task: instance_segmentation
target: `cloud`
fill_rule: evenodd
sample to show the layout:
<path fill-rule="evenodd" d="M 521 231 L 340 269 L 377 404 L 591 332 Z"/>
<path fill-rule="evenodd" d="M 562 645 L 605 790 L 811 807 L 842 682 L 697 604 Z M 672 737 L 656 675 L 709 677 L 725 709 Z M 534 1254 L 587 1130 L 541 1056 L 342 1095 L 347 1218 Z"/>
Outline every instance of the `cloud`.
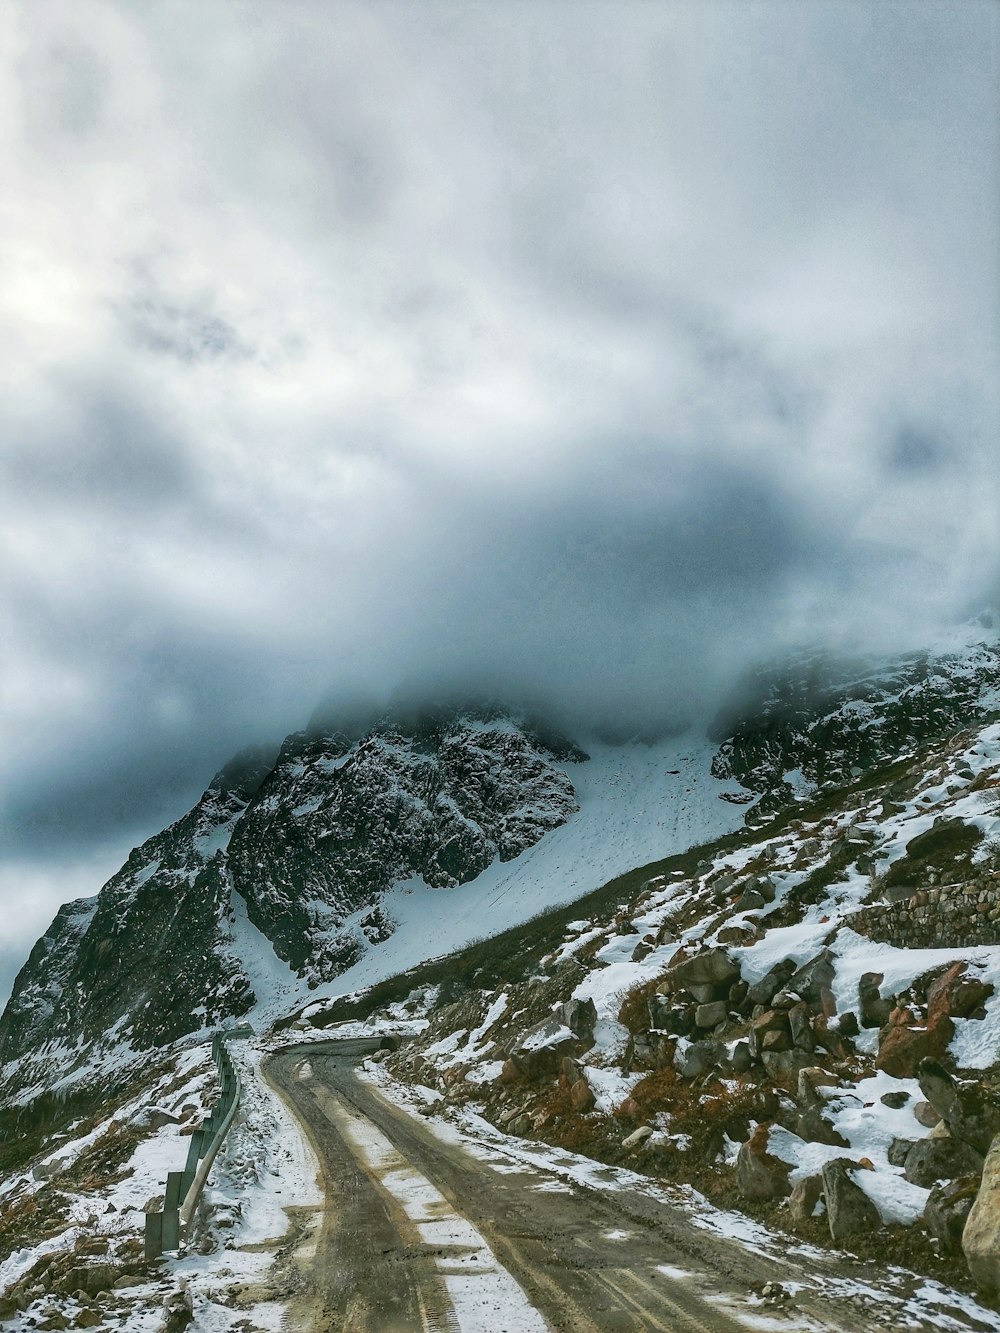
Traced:
<path fill-rule="evenodd" d="M 403 682 L 480 682 L 553 695 L 581 719 L 706 711 L 749 660 L 799 641 L 910 644 L 1000 587 L 997 443 L 997 93 L 990 73 L 997 14 L 987 4 L 641 5 L 526 8 L 339 4 L 135 5 L 53 1 L 4 11 L 0 160 L 5 182 L 0 300 L 5 731 L 12 783 L 4 805 L 13 854 L 56 884 L 94 849 L 176 816 L 233 749 L 297 727 L 330 689 L 389 695 Z"/>

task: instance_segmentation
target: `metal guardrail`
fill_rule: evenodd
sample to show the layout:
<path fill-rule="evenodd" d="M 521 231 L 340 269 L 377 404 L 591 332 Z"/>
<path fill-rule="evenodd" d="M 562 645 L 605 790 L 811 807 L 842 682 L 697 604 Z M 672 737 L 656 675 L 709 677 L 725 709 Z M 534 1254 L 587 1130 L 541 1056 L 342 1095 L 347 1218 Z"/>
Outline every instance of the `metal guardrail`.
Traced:
<path fill-rule="evenodd" d="M 198 1207 L 207 1177 L 237 1110 L 242 1085 L 225 1044 L 229 1038 L 252 1036 L 252 1029 L 243 1025 L 217 1034 L 212 1040 L 212 1055 L 218 1071 L 221 1087 L 221 1096 L 207 1119 L 190 1137 L 187 1158 L 183 1171 L 168 1171 L 163 1208 L 145 1214 L 145 1257 L 152 1259 L 169 1250 L 176 1250 L 188 1233 Z"/>

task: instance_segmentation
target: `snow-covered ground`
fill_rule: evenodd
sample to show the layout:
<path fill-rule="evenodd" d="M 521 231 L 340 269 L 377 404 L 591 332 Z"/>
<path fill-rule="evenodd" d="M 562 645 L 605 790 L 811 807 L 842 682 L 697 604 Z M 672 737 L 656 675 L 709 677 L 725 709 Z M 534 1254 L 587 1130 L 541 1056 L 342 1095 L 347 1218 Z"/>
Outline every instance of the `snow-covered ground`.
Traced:
<path fill-rule="evenodd" d="M 254 984 L 258 1004 L 248 1018 L 257 1027 L 286 1012 L 296 1004 L 351 993 L 405 970 L 422 961 L 449 953 L 477 939 L 499 933 L 549 909 L 575 900 L 619 874 L 714 839 L 741 826 L 747 807 L 721 799 L 723 793 L 749 795 L 736 781 L 714 779 L 709 771 L 716 746 L 692 733 L 648 744 L 612 745 L 597 741 L 585 743 L 590 760 L 563 766 L 577 793 L 580 810 L 511 862 L 494 861 L 479 877 L 453 889 L 431 889 L 419 878 L 397 885 L 382 902 L 397 927 L 389 939 L 368 950 L 358 963 L 331 982 L 309 991 L 279 960 L 262 962 L 273 950 L 236 905 L 235 947 Z"/>

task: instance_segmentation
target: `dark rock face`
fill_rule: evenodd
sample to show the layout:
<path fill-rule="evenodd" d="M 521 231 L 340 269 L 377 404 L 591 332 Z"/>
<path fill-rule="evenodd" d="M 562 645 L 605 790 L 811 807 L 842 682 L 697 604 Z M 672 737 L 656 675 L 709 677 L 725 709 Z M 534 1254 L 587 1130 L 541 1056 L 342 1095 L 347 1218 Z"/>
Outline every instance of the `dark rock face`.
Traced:
<path fill-rule="evenodd" d="M 968 1146 L 949 1137 L 930 1137 L 917 1141 L 906 1156 L 904 1174 L 906 1180 L 927 1189 L 941 1180 L 951 1180 L 964 1175 L 980 1173 L 982 1167 L 983 1157 Z"/>
<path fill-rule="evenodd" d="M 0 1023 L 0 1085 L 29 1088 L 44 1059 L 70 1066 L 79 1046 L 111 1034 L 142 1050 L 246 1011 L 253 1000 L 251 987 L 228 947 L 230 890 L 223 859 L 216 854 L 268 768 L 264 759 L 248 752 L 219 773 L 196 806 L 178 822 L 137 849 L 95 900 L 82 900 L 63 907 L 22 968 Z"/>
<path fill-rule="evenodd" d="M 293 968 L 320 977 L 337 974 L 365 947 L 354 931 L 336 933 L 343 920 L 396 883 L 418 875 L 433 887 L 451 887 L 475 878 L 497 857 L 504 862 L 519 855 L 578 809 L 572 784 L 541 740 L 501 720 L 466 715 L 420 722 L 406 729 L 387 721 L 358 741 L 339 733 L 293 736 L 285 743 L 274 768 L 233 833 L 228 859 L 235 886 L 246 900 L 250 917 Z M 573 746 L 573 759 L 587 757 Z"/>
<path fill-rule="evenodd" d="M 942 1183 L 935 1184 L 929 1194 L 924 1212 L 924 1219 L 930 1233 L 937 1238 L 943 1253 L 952 1254 L 960 1252 L 964 1228 L 979 1189 L 980 1177 L 977 1173 Z"/>
<path fill-rule="evenodd" d="M 495 859 L 513 859 L 577 810 L 573 785 L 560 764 L 587 758 L 574 744 L 489 709 L 415 716 L 405 724 L 386 718 L 363 736 L 328 731 L 290 736 L 278 753 L 245 752 L 219 773 L 192 811 L 138 848 L 96 898 L 61 908 L 20 974 L 0 1025 L 0 1087 L 11 1096 L 85 1061 L 91 1044 L 126 1042 L 136 1051 L 154 1047 L 248 1011 L 255 998 L 234 943 L 235 912 L 243 910 L 289 964 L 307 978 L 330 978 L 346 968 L 368 947 L 387 939 L 394 927 L 380 897 L 392 884 L 418 875 L 437 888 L 472 880 Z"/>
<path fill-rule="evenodd" d="M 837 1243 L 849 1242 L 855 1235 L 877 1231 L 881 1225 L 881 1217 L 876 1207 L 852 1177 L 856 1165 L 847 1159 L 837 1159 L 825 1164 L 822 1169 L 823 1191 L 831 1237 Z"/>
<path fill-rule="evenodd" d="M 1000 648 L 985 643 L 963 653 L 933 657 L 919 655 L 899 660 L 892 668 L 873 670 L 874 663 L 829 661 L 815 656 L 802 658 L 787 667 L 760 673 L 747 683 L 743 699 L 722 713 L 712 731 L 721 743 L 712 772 L 722 778 L 735 777 L 750 789 L 764 794 L 750 818 L 793 801 L 795 793 L 785 780 L 786 771 L 799 770 L 811 783 L 843 783 L 926 742 L 962 728 L 985 711 L 979 702 L 985 691 L 1000 685 Z"/>

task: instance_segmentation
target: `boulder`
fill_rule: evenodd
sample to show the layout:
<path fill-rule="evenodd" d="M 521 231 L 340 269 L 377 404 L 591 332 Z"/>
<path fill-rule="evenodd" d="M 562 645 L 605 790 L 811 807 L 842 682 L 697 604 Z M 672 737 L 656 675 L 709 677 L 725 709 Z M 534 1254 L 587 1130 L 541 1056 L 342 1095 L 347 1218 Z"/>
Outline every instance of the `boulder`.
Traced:
<path fill-rule="evenodd" d="M 594 1093 L 586 1079 L 582 1077 L 572 1084 L 570 1091 L 570 1099 L 574 1110 L 581 1114 L 592 1110 L 596 1101 Z"/>
<path fill-rule="evenodd" d="M 582 1078 L 584 1078 L 583 1068 L 580 1062 L 572 1056 L 566 1056 L 562 1058 L 561 1067 L 561 1072 L 571 1087 Z"/>
<path fill-rule="evenodd" d="M 859 995 L 860 1025 L 865 1028 L 880 1028 L 886 1025 L 893 1007 L 893 1001 L 889 998 L 882 999 L 879 988 L 884 979 L 884 973 L 870 973 L 862 974 L 859 983 Z"/>
<path fill-rule="evenodd" d="M 791 1191 L 789 1180 L 790 1165 L 768 1153 L 769 1124 L 761 1124 L 748 1141 L 741 1146 L 735 1164 L 736 1183 L 739 1194 L 746 1199 L 763 1200 L 786 1197 Z"/>
<path fill-rule="evenodd" d="M 711 984 L 691 984 L 686 989 L 688 994 L 696 1005 L 700 1005 L 710 1003 L 720 999 L 718 987 Z"/>
<path fill-rule="evenodd" d="M 70 1294 L 79 1291 L 85 1292 L 87 1296 L 94 1296 L 103 1291 L 111 1290 L 115 1283 L 123 1274 L 123 1269 L 117 1266 L 105 1263 L 103 1264 L 85 1264 L 70 1268 L 55 1285 L 55 1289 L 64 1294 Z"/>
<path fill-rule="evenodd" d="M 890 1016 L 888 1023 L 880 1032 L 876 1067 L 896 1078 L 915 1078 L 921 1061 L 930 1058 L 939 1059 L 943 1057 L 954 1034 L 954 1025 L 947 1015 L 941 1014 L 934 1023 L 918 1026 L 917 1017 L 908 1007 L 897 1007 Z"/>
<path fill-rule="evenodd" d="M 1000 1295 L 1000 1133 L 993 1141 L 985 1160 L 981 1182 L 962 1235 L 962 1248 L 971 1274 L 978 1287 L 992 1295 Z"/>
<path fill-rule="evenodd" d="M 836 1159 L 825 1164 L 822 1169 L 822 1181 L 831 1238 L 838 1244 L 848 1242 L 860 1234 L 869 1234 L 881 1227 L 881 1217 L 875 1205 L 855 1182 L 852 1175 L 857 1165 L 847 1159 Z"/>
<path fill-rule="evenodd" d="M 978 1082 L 958 1082 L 938 1060 L 928 1058 L 922 1060 L 918 1068 L 918 1077 L 921 1090 L 926 1100 L 945 1122 L 952 1137 L 972 1147 L 982 1158 L 987 1153 L 994 1138 L 1000 1131 L 1000 1106 L 984 1094 L 982 1087 Z"/>
<path fill-rule="evenodd" d="M 908 1156 L 917 1141 L 913 1139 L 896 1137 L 890 1142 L 887 1154 L 889 1165 L 897 1167 L 904 1167 Z"/>
<path fill-rule="evenodd" d="M 967 1145 L 949 1137 L 929 1137 L 915 1143 L 905 1158 L 904 1176 L 907 1181 L 926 1189 L 941 1180 L 953 1180 L 958 1177 L 970 1174 L 978 1174 L 982 1167 L 982 1157 Z"/>
<path fill-rule="evenodd" d="M 822 989 L 831 987 L 836 975 L 836 969 L 832 953 L 829 949 L 824 949 L 820 953 L 796 970 L 786 983 L 786 989 L 794 992 L 816 1008 L 820 1008 L 820 993 Z"/>
<path fill-rule="evenodd" d="M 761 1060 L 767 1073 L 774 1081 L 790 1087 L 794 1086 L 799 1070 L 812 1064 L 814 1056 L 809 1053 L 797 1050 L 787 1050 L 783 1051 L 767 1050 L 761 1053 Z"/>
<path fill-rule="evenodd" d="M 769 1005 L 774 995 L 782 989 L 785 983 L 795 970 L 795 964 L 789 960 L 784 960 L 773 967 L 758 981 L 748 987 L 747 997 L 753 1005 L 761 1004 Z"/>
<path fill-rule="evenodd" d="M 597 1020 L 597 1010 L 593 999 L 579 999 L 573 998 L 565 1002 L 561 1007 L 561 1016 L 563 1024 L 575 1035 L 582 1039 L 589 1039 L 593 1037 L 594 1028 Z"/>
<path fill-rule="evenodd" d="M 810 1010 L 805 1003 L 799 1003 L 791 1008 L 788 1012 L 789 1027 L 793 1045 L 799 1049 L 813 1051 L 815 1044 L 812 1031 Z"/>
<path fill-rule="evenodd" d="M 901 1089 L 884 1093 L 880 1098 L 880 1103 L 891 1109 L 900 1109 L 910 1100 L 910 1094 L 905 1090 Z"/>
<path fill-rule="evenodd" d="M 668 986 L 672 989 L 687 988 L 693 984 L 697 985 L 728 986 L 740 976 L 739 966 L 732 960 L 726 950 L 719 948 L 710 948 L 693 957 L 686 959 L 669 969 L 662 985 Z"/>
<path fill-rule="evenodd" d="M 953 1018 L 967 1018 L 973 1015 L 993 993 L 993 985 L 967 973 L 967 965 L 964 961 L 954 963 L 938 976 L 928 987 L 926 996 L 929 1019 L 934 1014 L 948 1015 Z"/>
<path fill-rule="evenodd" d="M 783 1052 L 791 1050 L 792 1046 L 791 1036 L 786 1030 L 767 1030 L 762 1035 L 761 1048 L 762 1057 L 767 1052 Z"/>
<path fill-rule="evenodd" d="M 555 1014 L 530 1028 L 523 1036 L 512 1054 L 513 1061 L 527 1077 L 534 1077 L 555 1073 L 565 1055 L 574 1053 L 579 1047 L 578 1039 L 563 1021 L 561 1014 Z"/>
<path fill-rule="evenodd" d="M 796 1118 L 794 1128 L 799 1137 L 808 1142 L 818 1143 L 846 1148 L 850 1146 L 849 1142 L 843 1137 L 823 1115 L 818 1106 L 811 1106 L 800 1112 Z"/>
<path fill-rule="evenodd" d="M 979 1174 L 972 1174 L 946 1182 L 938 1182 L 932 1187 L 926 1203 L 923 1216 L 928 1230 L 938 1241 L 941 1253 L 952 1254 L 960 1252 L 963 1232 L 977 1193 L 980 1181 Z"/>
<path fill-rule="evenodd" d="M 933 1129 L 942 1119 L 940 1114 L 927 1100 L 920 1100 L 913 1106 L 913 1114 L 918 1123 L 926 1128 Z"/>
<path fill-rule="evenodd" d="M 695 1012 L 695 1026 L 701 1029 L 709 1029 L 724 1021 L 728 1014 L 727 1006 L 725 1000 L 717 1000 L 709 1003 L 703 1003 L 698 1005 Z"/>
<path fill-rule="evenodd" d="M 711 1039 L 706 1039 L 690 1043 L 682 1050 L 678 1049 L 674 1062 L 679 1073 L 684 1077 L 690 1079 L 696 1078 L 725 1061 L 726 1049 L 722 1043 Z"/>
<path fill-rule="evenodd" d="M 738 1074 L 746 1073 L 751 1068 L 753 1061 L 749 1044 L 745 1041 L 740 1041 L 735 1044 L 729 1060 L 729 1065 L 733 1073 Z"/>
<path fill-rule="evenodd" d="M 787 1014 L 780 1010 L 771 1008 L 766 1010 L 753 1019 L 751 1024 L 752 1030 L 762 1036 L 769 1031 L 788 1031 L 788 1021 Z"/>
<path fill-rule="evenodd" d="M 804 1178 L 796 1182 L 789 1197 L 788 1205 L 791 1216 L 798 1221 L 805 1221 L 813 1216 L 818 1202 L 822 1193 L 822 1179 L 820 1175 L 816 1174 Z"/>

